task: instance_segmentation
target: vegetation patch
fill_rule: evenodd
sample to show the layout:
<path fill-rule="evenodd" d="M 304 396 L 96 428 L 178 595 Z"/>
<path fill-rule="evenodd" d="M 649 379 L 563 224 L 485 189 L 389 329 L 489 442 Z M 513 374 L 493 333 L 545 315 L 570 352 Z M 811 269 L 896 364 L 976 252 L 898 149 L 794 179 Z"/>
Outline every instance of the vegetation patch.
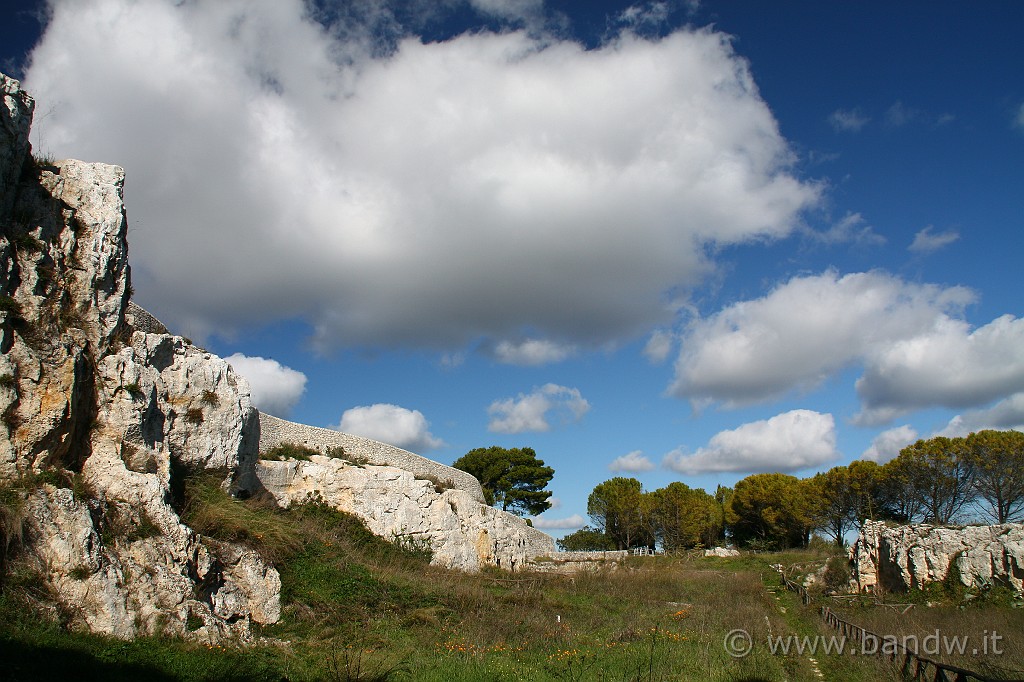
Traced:
<path fill-rule="evenodd" d="M 281 444 L 259 454 L 259 459 L 274 461 L 280 461 L 290 459 L 309 461 L 312 456 L 322 454 L 317 450 L 304 445 L 292 443 L 281 443 Z"/>

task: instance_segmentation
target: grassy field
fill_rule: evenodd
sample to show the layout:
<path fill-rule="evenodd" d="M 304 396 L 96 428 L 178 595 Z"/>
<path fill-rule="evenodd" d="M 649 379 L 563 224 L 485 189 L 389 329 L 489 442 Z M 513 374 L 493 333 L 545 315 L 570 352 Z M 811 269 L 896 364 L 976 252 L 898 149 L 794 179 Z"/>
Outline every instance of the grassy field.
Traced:
<path fill-rule="evenodd" d="M 796 595 L 779 587 L 779 576 L 769 565 L 824 561 L 825 554 L 802 552 L 745 556 L 737 559 L 648 557 L 632 559 L 616 570 L 570 577 L 491 571 L 470 575 L 429 566 L 429 555 L 420 548 L 394 546 L 371 535 L 356 519 L 315 503 L 285 513 L 255 501 L 240 502 L 224 496 L 210 479 L 190 480 L 182 513 L 188 522 L 206 535 L 249 543 L 281 569 L 283 621 L 257 632 L 263 643 L 252 647 L 212 646 L 161 637 L 126 642 L 74 632 L 39 614 L 46 597 L 33 591 L 31 576 L 19 575 L 17 565 L 0 600 L 0 676 L 6 679 L 301 680 L 678 680 L 899 680 L 890 663 L 875 657 L 772 652 L 769 637 L 833 635 L 812 607 L 803 607 Z M 723 643 L 731 632 L 733 646 L 745 649 L 743 630 L 752 645 L 748 654 L 734 658 Z M 1005 626 L 1021 631 L 1019 620 Z"/>

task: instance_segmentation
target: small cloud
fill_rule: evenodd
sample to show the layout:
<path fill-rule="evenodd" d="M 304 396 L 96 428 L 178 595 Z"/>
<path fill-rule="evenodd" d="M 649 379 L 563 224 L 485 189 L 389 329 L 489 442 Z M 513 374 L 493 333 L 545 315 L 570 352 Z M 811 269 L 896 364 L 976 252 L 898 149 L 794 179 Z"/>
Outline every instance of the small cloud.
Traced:
<path fill-rule="evenodd" d="M 848 213 L 845 217 L 824 232 L 811 231 L 810 234 L 814 239 L 827 244 L 852 243 L 864 245 L 881 245 L 886 243 L 886 238 L 875 232 L 872 226 L 868 224 L 860 213 Z"/>
<path fill-rule="evenodd" d="M 640 450 L 636 450 L 619 457 L 609 464 L 609 470 L 615 472 L 622 472 L 639 473 L 653 470 L 655 466 Z"/>
<path fill-rule="evenodd" d="M 483 14 L 506 20 L 528 22 L 538 19 L 543 9 L 543 0 L 470 0 L 471 6 L 479 12 Z"/>
<path fill-rule="evenodd" d="M 344 412 L 338 425 L 331 427 L 336 430 L 376 440 L 412 451 L 419 451 L 435 449 L 445 445 L 444 441 L 433 436 L 429 430 L 429 423 L 421 412 L 390 404 L 376 404 L 352 408 Z"/>
<path fill-rule="evenodd" d="M 630 6 L 618 15 L 618 19 L 621 24 L 634 30 L 638 30 L 646 28 L 658 28 L 666 23 L 671 13 L 671 8 L 668 2 L 649 2 L 643 5 L 638 4 Z"/>
<path fill-rule="evenodd" d="M 642 353 L 647 360 L 653 364 L 659 364 L 665 361 L 671 352 L 674 341 L 674 336 L 669 332 L 658 330 L 653 332 L 650 338 L 643 348 Z"/>
<path fill-rule="evenodd" d="M 574 529 L 582 527 L 586 521 L 581 514 L 574 514 L 566 518 L 558 519 L 547 519 L 542 516 L 531 518 L 535 528 L 554 530 L 555 529 Z"/>
<path fill-rule="evenodd" d="M 909 425 L 903 425 L 882 432 L 874 438 L 869 448 L 862 454 L 861 459 L 872 461 L 883 464 L 896 457 L 902 449 L 918 439 L 918 432 Z"/>
<path fill-rule="evenodd" d="M 1024 103 L 1022 103 L 1018 109 L 1014 118 L 1013 122 L 1013 126 L 1019 129 L 1024 130 Z"/>
<path fill-rule="evenodd" d="M 861 113 L 859 109 L 847 110 L 840 109 L 833 112 L 829 117 L 829 122 L 835 131 L 840 132 L 857 132 L 861 130 L 869 123 L 870 119 Z"/>
<path fill-rule="evenodd" d="M 833 416 L 808 410 L 793 410 L 768 419 L 745 424 L 733 430 L 722 431 L 711 438 L 707 447 L 698 449 L 696 453 L 687 454 L 680 449 L 668 453 L 662 462 L 665 467 L 681 473 L 691 475 L 710 472 L 790 472 L 821 465 L 837 459 L 835 426 Z"/>
<path fill-rule="evenodd" d="M 908 248 L 912 253 L 930 253 L 940 249 L 958 240 L 960 237 L 959 233 L 953 230 L 949 230 L 939 233 L 934 232 L 934 227 L 930 225 L 916 233 L 913 242 Z"/>
<path fill-rule="evenodd" d="M 256 356 L 250 357 L 240 353 L 236 353 L 224 359 L 249 383 L 251 402 L 261 412 L 281 417 L 286 417 L 304 393 L 307 377 L 303 373 L 284 366 L 274 360 Z"/>
<path fill-rule="evenodd" d="M 560 417 L 563 423 L 579 421 L 590 409 L 590 405 L 581 395 L 578 389 L 549 383 L 529 394 L 521 394 L 516 398 L 510 398 L 493 402 L 488 409 L 491 419 L 488 425 L 488 431 L 499 433 L 546 432 L 552 428 L 549 419 L 552 413 Z"/>
<path fill-rule="evenodd" d="M 885 126 L 892 128 L 901 127 L 907 124 L 917 117 L 919 112 L 911 108 L 906 107 L 901 101 L 897 101 L 886 111 L 885 118 Z"/>
<path fill-rule="evenodd" d="M 527 339 L 517 343 L 506 341 L 499 342 L 494 350 L 494 356 L 500 363 L 524 366 L 539 366 L 562 361 L 575 354 L 576 350 L 575 346 L 559 344 L 552 341 L 540 339 Z"/>

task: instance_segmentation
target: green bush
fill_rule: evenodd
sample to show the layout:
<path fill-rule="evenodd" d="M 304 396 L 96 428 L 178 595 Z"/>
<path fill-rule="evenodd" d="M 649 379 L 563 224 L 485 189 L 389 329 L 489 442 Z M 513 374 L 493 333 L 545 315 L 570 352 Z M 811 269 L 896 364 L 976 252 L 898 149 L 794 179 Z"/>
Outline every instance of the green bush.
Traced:
<path fill-rule="evenodd" d="M 309 461 L 311 456 L 322 454 L 317 450 L 304 445 L 290 443 L 281 443 L 280 445 L 259 454 L 259 458 L 265 460 L 278 461 L 290 459 Z"/>

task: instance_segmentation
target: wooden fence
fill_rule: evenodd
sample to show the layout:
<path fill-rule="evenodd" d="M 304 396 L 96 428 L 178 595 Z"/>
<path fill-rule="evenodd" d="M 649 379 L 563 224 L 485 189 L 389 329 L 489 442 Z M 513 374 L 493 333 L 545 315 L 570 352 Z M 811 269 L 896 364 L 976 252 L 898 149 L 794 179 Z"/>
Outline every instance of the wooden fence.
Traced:
<path fill-rule="evenodd" d="M 819 612 L 822 618 L 845 637 L 863 644 L 866 640 L 878 643 L 885 642 L 885 646 L 876 646 L 874 653 L 885 656 L 898 665 L 905 678 L 917 682 L 1024 682 L 1020 679 L 1011 680 L 984 675 L 956 666 L 941 663 L 910 650 L 901 642 L 890 637 L 886 638 L 865 629 L 841 618 L 827 606 L 821 606 Z M 780 571 L 783 583 L 787 589 L 798 594 L 803 604 L 810 605 L 813 600 L 806 588 L 790 580 Z"/>

